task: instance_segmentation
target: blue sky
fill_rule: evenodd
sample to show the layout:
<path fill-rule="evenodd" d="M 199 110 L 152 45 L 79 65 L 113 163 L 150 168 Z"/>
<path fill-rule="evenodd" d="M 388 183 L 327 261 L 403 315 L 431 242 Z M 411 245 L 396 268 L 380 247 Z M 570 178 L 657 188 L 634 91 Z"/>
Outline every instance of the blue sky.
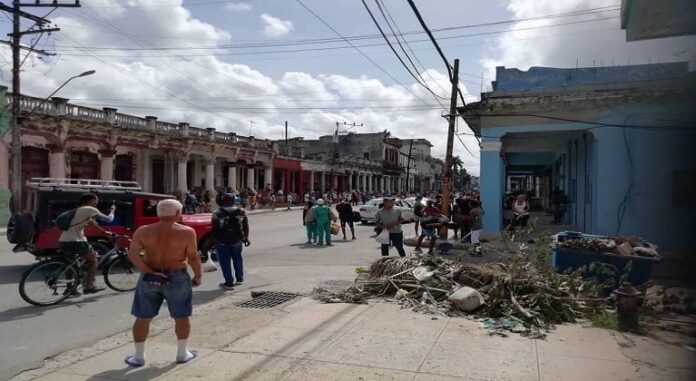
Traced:
<path fill-rule="evenodd" d="M 360 55 L 295 0 L 82 0 L 83 8 L 55 10 L 49 17 L 63 30 L 39 41 L 37 47 L 57 53 L 56 57 L 29 56 L 23 68 L 23 93 L 44 97 L 72 75 L 94 68 L 97 74 L 74 81 L 59 94 L 73 102 L 96 108 L 108 106 L 136 115 L 156 115 L 162 120 L 248 134 L 250 124 L 255 137 L 281 139 L 285 119 L 289 122 L 291 135 L 312 138 L 333 132 L 336 121 L 364 123 L 363 132 L 389 129 L 395 137 L 426 137 L 434 143 L 434 156 L 444 156 L 447 122 L 439 116 L 447 100 L 436 99 L 410 76 L 381 38 L 370 38 L 378 32 L 360 0 L 300 0 L 345 37 L 363 36 L 352 43 L 375 45 L 359 48 L 382 69 Z M 619 25 L 618 0 L 415 0 L 418 7 L 443 48 L 448 59 L 460 58 L 460 81 L 468 101 L 477 99 L 481 90 L 488 91 L 497 65 L 527 70 L 530 66 L 574 67 L 682 61 L 696 62 L 694 36 L 628 43 Z M 409 43 L 407 47 L 428 87 L 444 99 L 449 96 L 445 65 L 424 34 L 406 0 L 380 0 Z M 472 137 L 462 136 L 472 156 L 458 143 L 454 148 L 470 171 L 478 175 L 478 146 Z M 6 85 L 10 79 L 9 50 L 0 46 L 0 83 Z M 389 31 L 374 0 L 365 0 L 384 29 Z M 0 31 L 8 32 L 10 23 L 0 15 Z"/>

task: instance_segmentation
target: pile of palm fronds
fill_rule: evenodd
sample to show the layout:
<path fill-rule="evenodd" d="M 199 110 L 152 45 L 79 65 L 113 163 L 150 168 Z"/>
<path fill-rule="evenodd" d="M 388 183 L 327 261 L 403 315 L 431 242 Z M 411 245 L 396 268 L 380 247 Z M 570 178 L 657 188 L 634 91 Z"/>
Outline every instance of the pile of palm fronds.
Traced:
<path fill-rule="evenodd" d="M 354 285 L 337 292 L 321 292 L 320 300 L 335 302 L 364 303 L 369 297 L 384 297 L 397 300 L 403 305 L 415 310 L 438 315 L 457 316 L 469 315 L 474 317 L 489 318 L 505 321 L 505 328 L 514 327 L 523 333 L 539 337 L 554 324 L 575 321 L 589 311 L 601 308 L 605 301 L 601 296 L 601 285 L 591 280 L 582 279 L 583 269 L 567 274 L 559 274 L 552 269 L 543 255 L 530 257 L 525 251 L 510 254 L 506 263 L 476 265 L 470 264 L 456 265 L 445 258 L 428 256 L 402 258 L 384 257 L 374 262 L 368 269 L 358 268 Z M 456 309 L 447 301 L 448 297 L 461 286 L 467 286 L 478 290 L 484 296 L 485 302 L 480 308 L 469 314 Z"/>

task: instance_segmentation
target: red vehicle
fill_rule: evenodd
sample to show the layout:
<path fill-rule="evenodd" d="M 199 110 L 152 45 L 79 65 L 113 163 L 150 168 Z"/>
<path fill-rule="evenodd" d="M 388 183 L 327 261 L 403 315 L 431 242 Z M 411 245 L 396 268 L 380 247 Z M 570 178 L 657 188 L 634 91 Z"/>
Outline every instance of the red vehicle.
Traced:
<path fill-rule="evenodd" d="M 25 187 L 22 212 L 12 214 L 7 229 L 7 237 L 9 242 L 16 245 L 14 252 L 26 251 L 38 257 L 56 254 L 59 246 L 58 241 L 62 231 L 55 226 L 53 222 L 58 215 L 65 211 L 78 207 L 80 195 L 86 192 L 95 193 L 99 198 L 98 208 L 105 214 L 113 203 L 117 206 L 113 223 L 100 225 L 106 230 L 121 235 L 132 237 L 134 231 L 139 227 L 157 222 L 156 207 L 160 200 L 172 198 L 174 196 L 142 192 L 140 186 L 133 182 L 74 179 L 35 178 L 28 182 Z M 208 255 L 211 226 L 211 214 L 182 215 L 180 223 L 191 227 L 196 231 L 199 247 L 204 257 Z M 89 226 L 85 230 L 85 235 L 98 252 L 102 254 L 111 248 L 112 243 L 96 228 Z"/>

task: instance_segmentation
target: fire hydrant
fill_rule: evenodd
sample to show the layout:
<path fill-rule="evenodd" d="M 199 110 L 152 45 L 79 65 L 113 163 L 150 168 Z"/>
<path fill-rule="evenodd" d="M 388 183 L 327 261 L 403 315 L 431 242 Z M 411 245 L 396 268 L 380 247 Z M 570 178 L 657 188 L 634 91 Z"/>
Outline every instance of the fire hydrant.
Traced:
<path fill-rule="evenodd" d="M 613 291 L 616 298 L 616 302 L 618 318 L 618 328 L 622 331 L 634 332 L 638 331 L 639 325 L 639 306 L 640 302 L 639 297 L 640 293 L 634 286 L 627 282 L 623 282 L 619 288 Z"/>

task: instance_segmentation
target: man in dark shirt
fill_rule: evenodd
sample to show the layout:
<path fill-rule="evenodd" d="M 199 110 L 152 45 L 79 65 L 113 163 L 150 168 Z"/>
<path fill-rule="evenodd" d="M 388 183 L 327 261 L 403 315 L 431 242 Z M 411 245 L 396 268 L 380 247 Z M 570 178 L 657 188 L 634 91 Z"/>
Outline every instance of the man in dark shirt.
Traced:
<path fill-rule="evenodd" d="M 339 216 L 341 228 L 343 235 L 344 240 L 347 240 L 346 233 L 346 224 L 348 224 L 350 228 L 352 236 L 352 240 L 356 239 L 355 235 L 353 217 L 353 210 L 351 205 L 348 199 L 343 199 L 336 207 Z"/>
<path fill-rule="evenodd" d="M 211 223 L 212 229 L 212 238 L 215 245 L 216 251 L 225 282 L 219 285 L 222 289 L 232 290 L 235 285 L 241 285 L 243 282 L 243 270 L 242 247 L 250 245 L 249 236 L 249 226 L 247 217 L 244 209 L 235 206 L 235 196 L 228 193 L 221 197 L 222 204 L 219 209 L 212 214 L 212 219 Z M 234 279 L 232 275 L 232 266 L 234 269 Z"/>

